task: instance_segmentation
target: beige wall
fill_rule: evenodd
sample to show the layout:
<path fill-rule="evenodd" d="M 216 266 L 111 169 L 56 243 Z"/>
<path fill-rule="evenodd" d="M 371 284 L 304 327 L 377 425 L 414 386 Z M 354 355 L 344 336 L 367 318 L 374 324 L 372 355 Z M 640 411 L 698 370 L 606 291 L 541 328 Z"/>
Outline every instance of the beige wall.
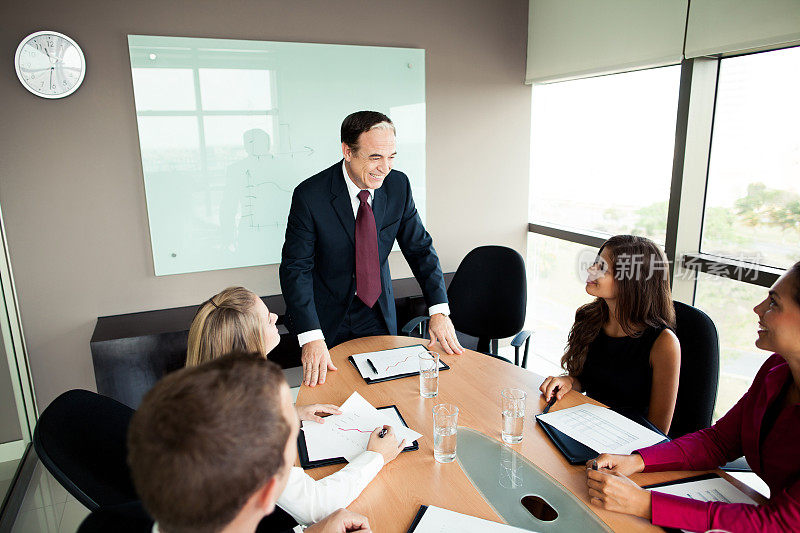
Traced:
<path fill-rule="evenodd" d="M 142 34 L 415 47 L 426 49 L 428 225 L 445 270 L 453 270 L 467 251 L 479 244 L 505 244 L 525 253 L 530 129 L 530 87 L 523 86 L 528 0 L 420 0 L 326 1 L 290 0 L 166 1 L 160 0 L 55 2 L 40 10 L 18 0 L 7 0 L 0 7 L 0 194 L 32 371 L 40 409 L 69 387 L 95 388 L 88 342 L 98 316 L 195 304 L 227 285 L 242 284 L 263 295 L 279 292 L 277 265 L 158 277 L 153 273 L 126 38 L 126 34 Z M 12 62 L 14 50 L 25 34 L 48 28 L 70 35 L 82 46 L 88 63 L 86 80 L 77 92 L 63 100 L 50 101 L 30 95 L 17 80 Z M 393 277 L 411 275 L 401 256 L 393 258 Z"/>

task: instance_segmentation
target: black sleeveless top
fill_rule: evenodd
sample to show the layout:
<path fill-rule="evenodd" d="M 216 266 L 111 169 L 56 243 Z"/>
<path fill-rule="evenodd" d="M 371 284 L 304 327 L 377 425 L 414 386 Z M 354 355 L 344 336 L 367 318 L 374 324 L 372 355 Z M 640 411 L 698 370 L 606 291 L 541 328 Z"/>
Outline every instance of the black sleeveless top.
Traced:
<path fill-rule="evenodd" d="M 585 393 L 592 398 L 614 409 L 647 416 L 649 409 L 652 380 L 652 369 L 650 363 L 650 352 L 655 341 L 664 328 L 647 327 L 639 337 L 610 337 L 602 330 L 589 346 L 586 360 L 582 371 L 577 377 L 581 384 Z"/>

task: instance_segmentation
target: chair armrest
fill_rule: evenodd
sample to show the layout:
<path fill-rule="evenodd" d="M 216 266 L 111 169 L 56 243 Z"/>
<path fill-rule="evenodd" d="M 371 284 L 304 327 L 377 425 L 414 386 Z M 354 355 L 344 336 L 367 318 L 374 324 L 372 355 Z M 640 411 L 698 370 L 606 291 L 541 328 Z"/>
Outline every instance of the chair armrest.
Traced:
<path fill-rule="evenodd" d="M 419 316 L 414 318 L 409 321 L 402 327 L 401 332 L 404 336 L 411 336 L 411 333 L 416 329 L 420 328 L 420 333 L 423 337 L 427 335 L 427 324 L 430 319 L 430 316 Z"/>
<path fill-rule="evenodd" d="M 741 457 L 733 461 L 732 461 L 721 467 L 721 470 L 725 471 L 734 472 L 752 472 L 751 468 L 744 457 Z"/>
<path fill-rule="evenodd" d="M 511 344 L 514 348 L 515 352 L 515 365 L 519 366 L 519 353 L 520 347 L 524 344 L 525 345 L 522 361 L 522 368 L 526 368 L 530 342 L 530 338 L 533 332 L 529 330 L 523 330 L 512 339 Z"/>
<path fill-rule="evenodd" d="M 531 335 L 533 331 L 527 330 L 523 330 L 515 336 L 512 340 L 510 344 L 515 347 L 521 347 L 524 343 L 528 342 Z"/>

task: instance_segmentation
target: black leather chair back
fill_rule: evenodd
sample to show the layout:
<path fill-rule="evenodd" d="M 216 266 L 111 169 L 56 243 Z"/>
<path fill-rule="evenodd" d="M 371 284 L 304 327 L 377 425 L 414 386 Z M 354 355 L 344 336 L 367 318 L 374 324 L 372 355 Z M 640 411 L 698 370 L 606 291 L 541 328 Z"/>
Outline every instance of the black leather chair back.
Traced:
<path fill-rule="evenodd" d="M 448 298 L 454 327 L 459 331 L 479 339 L 478 351 L 489 352 L 489 340 L 509 337 L 517 334 L 522 328 L 525 320 L 527 291 L 524 259 L 513 249 L 501 246 L 481 246 L 470 251 L 460 264 L 448 289 Z"/>
<path fill-rule="evenodd" d="M 127 430 L 134 410 L 113 399 L 89 391 L 76 389 L 64 393 L 55 399 L 41 414 L 35 429 L 33 439 L 34 448 L 43 465 L 68 492 L 91 511 L 107 506 L 124 504 L 138 499 L 131 479 L 126 460 L 126 442 Z"/>
<path fill-rule="evenodd" d="M 675 438 L 710 426 L 718 389 L 719 371 L 719 339 L 716 327 L 708 315 L 696 308 L 680 302 L 674 302 L 676 315 L 676 334 L 681 344 L 681 360 L 680 381 L 675 411 L 668 436 Z"/>

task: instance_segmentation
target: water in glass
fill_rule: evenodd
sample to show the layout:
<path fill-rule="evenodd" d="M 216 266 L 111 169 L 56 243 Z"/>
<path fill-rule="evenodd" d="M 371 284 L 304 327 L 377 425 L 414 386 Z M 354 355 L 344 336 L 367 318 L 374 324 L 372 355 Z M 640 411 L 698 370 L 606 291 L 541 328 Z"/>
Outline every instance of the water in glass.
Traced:
<path fill-rule="evenodd" d="M 506 388 L 501 391 L 502 438 L 503 441 L 510 444 L 516 444 L 522 441 L 524 424 L 526 394 L 523 390 L 512 388 Z"/>
<path fill-rule="evenodd" d="M 438 395 L 439 354 L 435 352 L 424 352 L 419 355 L 420 379 L 420 395 L 424 398 L 432 398 Z"/>
<path fill-rule="evenodd" d="M 510 410 L 502 411 L 503 426 L 502 433 L 502 440 L 511 444 L 515 444 L 521 442 L 523 433 L 524 421 L 524 412 Z"/>
<path fill-rule="evenodd" d="M 420 372 L 420 395 L 424 398 L 432 398 L 438 396 L 438 376 L 433 372 Z"/>
<path fill-rule="evenodd" d="M 448 463 L 454 461 L 456 454 L 457 430 L 458 407 L 451 404 L 437 404 L 433 409 L 434 456 L 435 460 L 441 463 Z"/>
<path fill-rule="evenodd" d="M 457 427 L 438 427 L 434 429 L 434 457 L 436 461 L 443 463 L 448 463 L 453 461 L 456 457 Z"/>

